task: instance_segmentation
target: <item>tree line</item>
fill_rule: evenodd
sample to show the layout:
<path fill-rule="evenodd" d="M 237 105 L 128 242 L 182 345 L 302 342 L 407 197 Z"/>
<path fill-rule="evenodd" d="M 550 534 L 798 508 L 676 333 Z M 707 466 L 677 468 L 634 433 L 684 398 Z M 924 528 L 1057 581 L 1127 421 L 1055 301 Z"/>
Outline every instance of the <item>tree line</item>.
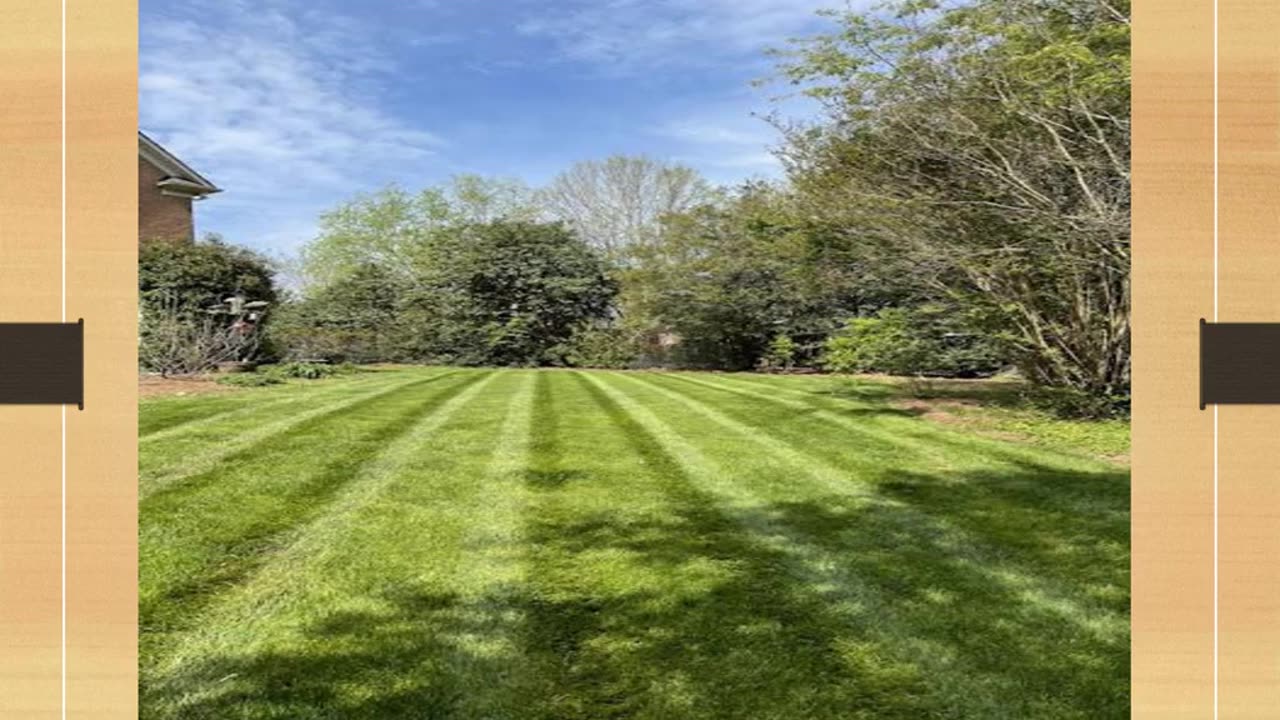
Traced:
<path fill-rule="evenodd" d="M 475 364 L 860 371 L 975 377 L 1013 368 L 1065 409 L 1090 415 L 1124 411 L 1130 385 L 1129 188 L 1129 3 L 1100 0 L 893 0 L 867 12 L 830 11 L 831 30 L 775 52 L 778 79 L 818 102 L 822 112 L 804 122 L 775 117 L 786 180 L 715 188 L 690 168 L 639 156 L 575 164 L 541 189 L 513 180 L 465 176 L 418 192 L 395 187 L 351 199 L 321 216 L 319 232 L 297 259 L 303 286 L 272 310 L 265 351 L 285 356 L 361 362 L 383 361 Z"/>

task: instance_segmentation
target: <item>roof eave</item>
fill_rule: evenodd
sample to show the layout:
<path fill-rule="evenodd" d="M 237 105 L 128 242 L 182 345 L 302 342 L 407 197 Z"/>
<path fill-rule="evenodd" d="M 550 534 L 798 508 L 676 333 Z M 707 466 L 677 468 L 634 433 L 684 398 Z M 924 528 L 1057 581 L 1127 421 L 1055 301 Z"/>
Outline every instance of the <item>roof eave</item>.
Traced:
<path fill-rule="evenodd" d="M 216 193 L 222 191 L 217 186 L 139 130 L 139 151 L 141 156 L 168 176 L 162 183 L 172 180 L 187 183 L 192 190 L 198 189 L 198 194 L 205 195 Z"/>
<path fill-rule="evenodd" d="M 197 198 L 202 198 L 222 191 L 221 189 L 206 183 L 197 183 L 182 178 L 168 177 L 156 183 L 163 194 Z"/>

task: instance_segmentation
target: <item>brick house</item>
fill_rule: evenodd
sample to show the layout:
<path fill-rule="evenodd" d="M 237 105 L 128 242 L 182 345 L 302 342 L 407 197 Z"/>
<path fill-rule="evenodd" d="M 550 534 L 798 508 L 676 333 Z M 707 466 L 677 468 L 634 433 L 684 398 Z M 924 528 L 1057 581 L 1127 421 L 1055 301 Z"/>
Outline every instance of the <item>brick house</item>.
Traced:
<path fill-rule="evenodd" d="M 221 190 L 174 155 L 139 130 L 138 203 L 138 220 L 139 242 L 158 240 L 192 242 L 194 237 L 193 203 Z"/>

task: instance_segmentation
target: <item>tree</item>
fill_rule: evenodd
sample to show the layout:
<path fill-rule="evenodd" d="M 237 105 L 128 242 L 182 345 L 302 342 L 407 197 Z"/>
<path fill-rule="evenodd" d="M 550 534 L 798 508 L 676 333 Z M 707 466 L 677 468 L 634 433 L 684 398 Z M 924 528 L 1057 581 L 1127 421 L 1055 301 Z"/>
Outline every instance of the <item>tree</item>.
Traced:
<path fill-rule="evenodd" d="M 317 289 L 306 297 L 282 305 L 273 315 L 270 331 L 271 344 L 290 359 L 324 359 L 336 362 L 371 362 L 401 359 L 407 357 L 408 333 L 401 310 L 404 287 L 397 277 L 378 265 L 366 264 L 356 268 L 347 275 Z"/>
<path fill-rule="evenodd" d="M 321 285 L 338 280 L 362 267 L 376 265 L 405 278 L 410 278 L 423 258 L 434 235 L 456 225 L 504 220 L 523 221 L 535 220 L 540 214 L 533 191 L 518 180 L 485 178 L 473 175 L 460 175 L 439 187 L 430 187 L 414 194 L 393 185 L 371 194 L 362 194 L 321 215 L 319 234 L 302 249 L 300 260 L 300 270 L 308 283 Z"/>
<path fill-rule="evenodd" d="M 269 260 L 247 249 L 228 244 L 215 235 L 194 243 L 145 243 L 139 249 L 139 284 L 140 326 L 139 363 L 145 368 L 167 374 L 203 372 L 220 362 L 252 359 L 259 348 L 263 319 L 247 325 L 240 315 L 210 314 L 210 308 L 228 309 L 224 302 L 230 296 L 239 295 L 251 301 L 275 302 L 274 270 Z"/>
<path fill-rule="evenodd" d="M 1129 192 L 1129 24 L 1127 0 L 976 0 L 958 5 L 932 0 L 895 0 L 869 13 L 834 13 L 840 30 L 802 43 L 782 64 L 783 75 L 823 102 L 827 116 L 817 124 L 790 125 L 784 159 L 806 212 L 829 220 L 849 252 L 884 257 L 919 284 L 973 311 L 1006 343 L 1026 376 L 1034 382 L 1102 397 L 1127 394 L 1130 379 Z"/>
<path fill-rule="evenodd" d="M 581 161 L 560 174 L 540 194 L 541 201 L 549 213 L 576 231 L 582 238 L 614 260 L 625 260 L 634 248 L 655 241 L 661 218 L 667 215 L 688 210 L 709 200 L 712 194 L 711 188 L 696 171 L 686 166 L 666 164 L 644 156 L 614 156 L 602 161 Z"/>
<path fill-rule="evenodd" d="M 657 242 L 637 250 L 635 262 L 620 273 L 622 322 L 648 339 L 648 353 L 667 356 L 660 359 L 694 367 L 746 370 L 755 367 L 776 335 L 785 335 L 796 344 L 790 362 L 804 362 L 816 354 L 823 339 L 838 327 L 842 318 L 857 314 L 864 305 L 880 305 L 891 297 L 884 287 L 863 279 L 860 267 L 832 254 L 824 239 L 827 229 L 798 216 L 789 192 L 766 184 L 749 184 L 730 194 L 721 202 L 666 217 Z"/>
<path fill-rule="evenodd" d="M 578 330 L 607 315 L 616 291 L 601 257 L 560 223 L 492 222 L 458 226 L 441 234 L 410 303 L 431 318 L 430 326 L 419 329 L 430 337 L 437 355 L 463 364 L 514 365 L 562 364 L 565 345 Z"/>
<path fill-rule="evenodd" d="M 240 294 L 252 300 L 274 302 L 277 298 L 274 282 L 275 271 L 270 260 L 248 249 L 229 244 L 217 235 L 209 235 L 200 241 L 192 243 L 153 242 L 143 244 L 139 250 L 139 293 L 144 308 L 149 305 L 172 304 L 179 314 L 199 313 L 212 306 L 220 304 L 229 295 Z"/>

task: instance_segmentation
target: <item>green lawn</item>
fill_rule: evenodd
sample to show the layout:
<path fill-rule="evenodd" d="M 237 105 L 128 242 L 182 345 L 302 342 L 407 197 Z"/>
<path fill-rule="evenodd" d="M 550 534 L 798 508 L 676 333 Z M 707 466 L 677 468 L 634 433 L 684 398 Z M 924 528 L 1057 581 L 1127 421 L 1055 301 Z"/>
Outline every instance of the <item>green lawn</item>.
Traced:
<path fill-rule="evenodd" d="M 923 420 L 873 396 L 851 396 L 830 378 L 428 368 L 375 372 L 324 381 L 144 402 L 141 413 L 141 704 L 145 718 L 646 718 L 1089 719 L 1129 717 L 1128 469 L 1065 450 L 995 439 Z"/>

